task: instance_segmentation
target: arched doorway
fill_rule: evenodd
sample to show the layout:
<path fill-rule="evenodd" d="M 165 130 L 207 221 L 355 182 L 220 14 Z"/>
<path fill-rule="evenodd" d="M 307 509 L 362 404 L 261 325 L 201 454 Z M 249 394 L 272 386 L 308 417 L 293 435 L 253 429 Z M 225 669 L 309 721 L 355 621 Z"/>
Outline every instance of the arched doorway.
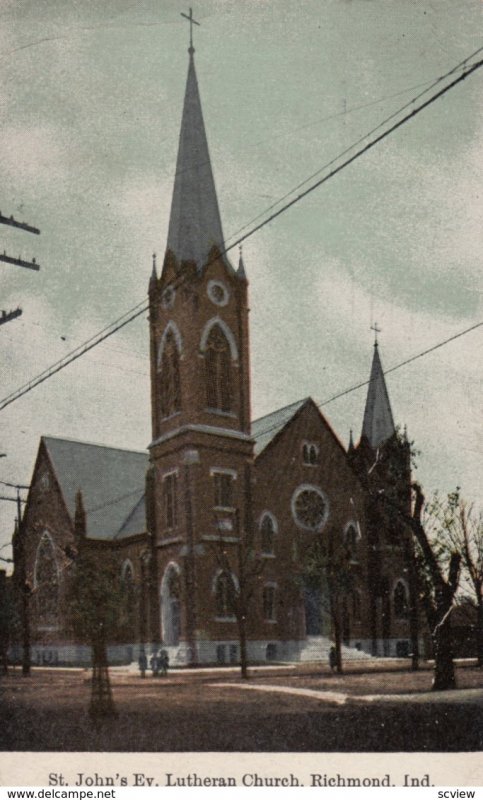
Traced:
<path fill-rule="evenodd" d="M 305 586 L 303 592 L 305 619 L 305 632 L 306 636 L 317 636 L 322 634 L 321 592 L 319 588 L 315 588 L 310 586 Z"/>
<path fill-rule="evenodd" d="M 163 645 L 171 646 L 178 646 L 180 637 L 181 625 L 180 566 L 174 562 L 170 562 L 166 568 L 161 583 L 160 599 L 161 603 L 161 633 Z"/>

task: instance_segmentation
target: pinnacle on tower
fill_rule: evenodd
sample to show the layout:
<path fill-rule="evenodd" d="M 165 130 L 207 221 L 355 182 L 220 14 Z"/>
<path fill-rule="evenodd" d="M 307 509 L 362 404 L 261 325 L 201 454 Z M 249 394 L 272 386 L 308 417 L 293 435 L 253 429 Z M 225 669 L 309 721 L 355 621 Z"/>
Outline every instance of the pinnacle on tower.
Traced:
<path fill-rule="evenodd" d="M 237 277 L 241 280 L 247 281 L 247 278 L 244 264 L 242 250 L 242 246 L 240 243 L 239 250 L 239 262 L 237 272 Z"/>
<path fill-rule="evenodd" d="M 207 261 L 209 254 L 214 246 L 223 252 L 223 234 L 215 186 L 210 159 L 202 112 L 194 61 L 194 47 L 189 47 L 189 64 L 179 141 L 179 145 L 168 234 L 167 249 L 176 257 L 178 264 L 184 261 L 194 261 L 200 270 Z"/>
<path fill-rule="evenodd" d="M 395 427 L 383 370 L 378 350 L 377 339 L 374 344 L 374 352 L 363 421 L 362 434 L 368 441 L 372 448 L 377 448 L 391 437 L 395 432 Z"/>

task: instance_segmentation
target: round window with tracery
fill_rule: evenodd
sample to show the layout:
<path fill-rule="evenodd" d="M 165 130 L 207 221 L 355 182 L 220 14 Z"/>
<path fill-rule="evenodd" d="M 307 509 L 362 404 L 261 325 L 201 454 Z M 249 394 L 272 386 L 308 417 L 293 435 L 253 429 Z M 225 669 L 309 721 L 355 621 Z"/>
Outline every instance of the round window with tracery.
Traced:
<path fill-rule="evenodd" d="M 229 298 L 229 294 L 228 290 L 224 284 L 220 281 L 210 280 L 208 284 L 207 292 L 210 299 L 213 303 L 219 306 L 224 306 L 228 304 Z"/>
<path fill-rule="evenodd" d="M 309 485 L 301 485 L 294 493 L 292 500 L 292 514 L 298 526 L 306 530 L 316 532 L 321 530 L 325 524 L 328 517 L 329 509 L 328 500 L 322 491 L 317 487 Z"/>

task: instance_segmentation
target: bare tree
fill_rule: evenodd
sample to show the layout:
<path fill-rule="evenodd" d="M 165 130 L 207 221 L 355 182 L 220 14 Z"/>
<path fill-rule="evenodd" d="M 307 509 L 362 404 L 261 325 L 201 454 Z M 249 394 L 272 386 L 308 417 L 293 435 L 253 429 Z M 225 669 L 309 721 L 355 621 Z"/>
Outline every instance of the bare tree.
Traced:
<path fill-rule="evenodd" d="M 239 513 L 237 508 L 234 515 L 234 541 L 228 541 L 222 519 L 216 520 L 219 537 L 213 548 L 214 554 L 221 571 L 218 579 L 220 587 L 225 594 L 223 601 L 228 611 L 236 617 L 240 650 L 240 669 L 242 678 L 248 679 L 247 626 L 250 610 L 250 605 L 253 598 L 258 576 L 263 572 L 264 564 L 259 554 L 255 549 L 251 531 L 240 531 Z"/>
<path fill-rule="evenodd" d="M 350 563 L 350 555 L 343 541 L 335 541 L 334 531 L 330 530 L 321 537 L 317 537 L 308 551 L 304 564 L 304 583 L 307 583 L 320 591 L 322 604 L 326 603 L 330 615 L 336 653 L 336 669 L 339 674 L 343 672 L 342 652 L 341 602 L 354 587 L 354 577 Z"/>
<path fill-rule="evenodd" d="M 432 689 L 436 691 L 456 688 L 451 635 L 451 613 L 453 609 L 460 576 L 461 554 L 456 548 L 449 555 L 447 566 L 438 554 L 438 550 L 431 542 L 435 540 L 438 527 L 438 518 L 430 504 L 426 505 L 425 497 L 419 484 L 415 482 L 411 485 L 414 497 L 412 513 L 408 514 L 381 493 L 380 495 L 408 525 L 419 548 L 415 554 L 419 583 L 419 596 L 424 608 L 432 639 L 435 665 Z"/>
<path fill-rule="evenodd" d="M 449 562 L 452 552 L 460 553 L 462 562 L 463 572 L 462 578 L 471 591 L 471 602 L 476 611 L 475 641 L 478 666 L 483 666 L 483 513 L 462 499 L 458 488 L 443 500 L 436 494 L 427 508 L 429 517 L 437 521 L 438 535 L 435 539 L 435 548 L 440 559 L 444 562 Z"/>

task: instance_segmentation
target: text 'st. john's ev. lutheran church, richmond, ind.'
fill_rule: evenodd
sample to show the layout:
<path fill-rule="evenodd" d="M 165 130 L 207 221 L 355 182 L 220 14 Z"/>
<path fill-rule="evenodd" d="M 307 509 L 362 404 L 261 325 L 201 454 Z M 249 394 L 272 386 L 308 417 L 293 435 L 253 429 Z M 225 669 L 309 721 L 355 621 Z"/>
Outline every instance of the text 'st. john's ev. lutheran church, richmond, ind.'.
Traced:
<path fill-rule="evenodd" d="M 234 599 L 241 588 L 240 557 L 249 544 L 259 568 L 252 570 L 246 627 L 248 659 L 256 661 L 325 658 L 333 636 L 329 593 L 307 577 L 307 555 L 318 537 L 326 548 L 350 579 L 336 591 L 340 628 L 346 658 L 409 654 L 416 614 L 407 557 L 408 534 L 376 499 L 381 492 L 397 494 L 407 511 L 410 503 L 410 447 L 395 427 L 376 342 L 360 440 L 345 449 L 312 398 L 279 409 L 257 421 L 251 421 L 248 282 L 242 255 L 235 270 L 227 257 L 191 46 L 166 250 L 159 278 L 154 267 L 149 283 L 152 439 L 147 454 L 60 438 L 42 436 L 21 531 L 26 574 L 31 586 L 31 634 L 33 663 L 86 663 L 89 651 L 69 633 L 67 603 L 69 553 L 75 552 L 79 537 L 98 552 L 99 571 L 108 552 L 119 562 L 119 628 L 116 640 L 109 643 L 110 661 L 136 660 L 141 649 L 167 648 L 171 664 L 238 662 L 241 653 Z"/>

